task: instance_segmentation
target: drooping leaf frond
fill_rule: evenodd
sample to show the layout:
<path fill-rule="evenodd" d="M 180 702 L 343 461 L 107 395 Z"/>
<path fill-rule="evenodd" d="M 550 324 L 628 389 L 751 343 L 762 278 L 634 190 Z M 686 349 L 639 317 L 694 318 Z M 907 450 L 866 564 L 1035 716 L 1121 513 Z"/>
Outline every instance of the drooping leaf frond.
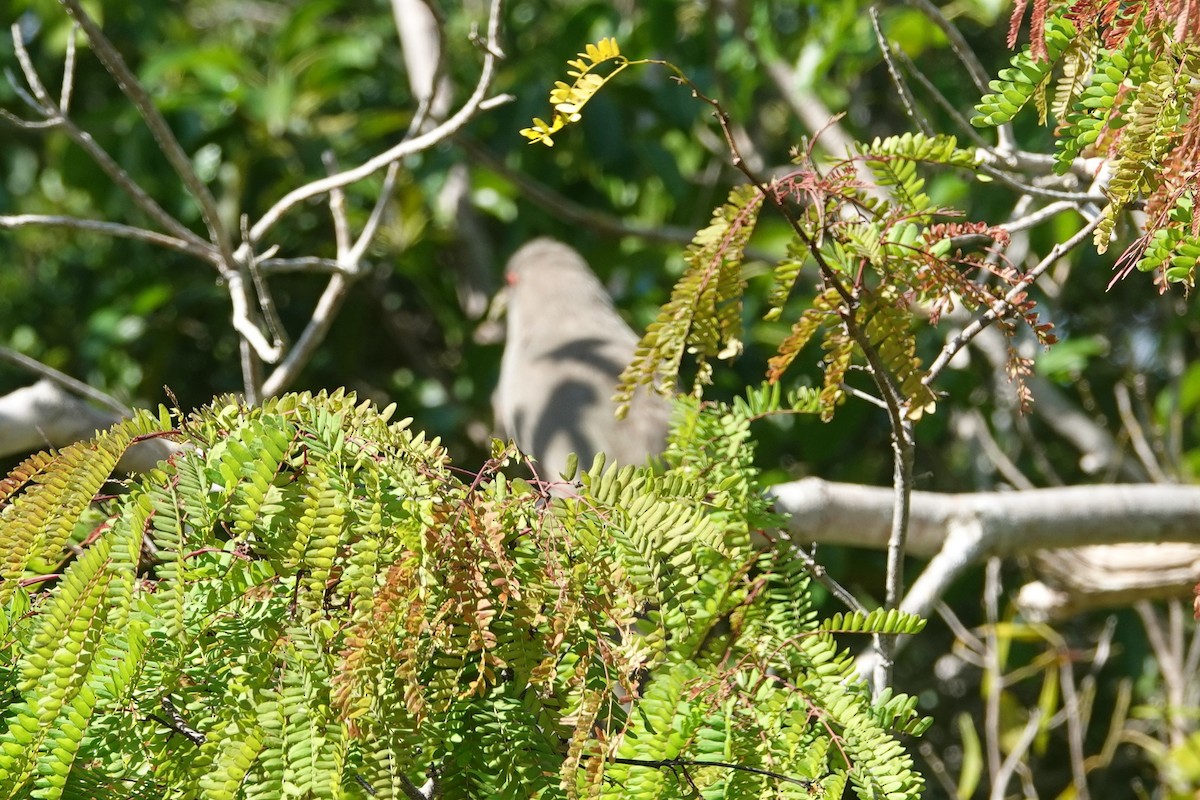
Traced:
<path fill-rule="evenodd" d="M 694 388 L 697 392 L 708 380 L 711 358 L 733 358 L 741 352 L 741 313 L 744 284 L 741 268 L 745 246 L 755 226 L 764 198 L 755 186 L 739 186 L 731 191 L 727 202 L 715 211 L 710 225 L 698 233 L 683 255 L 688 267 L 676 285 L 671 297 L 648 328 L 636 350 L 634 360 L 622 374 L 616 397 L 618 404 L 626 408 L 639 384 L 651 384 L 664 393 L 673 390 L 684 352 L 695 354 L 699 367 Z"/>
<path fill-rule="evenodd" d="M 1112 173 L 1106 192 L 1110 201 L 1095 232 L 1094 241 L 1099 252 L 1105 252 L 1112 236 L 1117 214 L 1134 199 L 1153 191 L 1159 166 L 1172 146 L 1184 111 L 1180 93 L 1176 87 L 1179 65 L 1173 57 L 1162 57 L 1151 63 L 1139 90 L 1124 116 L 1124 129 L 1118 143 L 1118 150 L 1111 167 Z"/>
<path fill-rule="evenodd" d="M 1092 238 L 1098 251 L 1105 252 L 1115 238 L 1121 213 L 1135 202 L 1144 202 L 1147 226 L 1118 259 L 1121 276 L 1135 268 L 1155 272 L 1160 285 L 1179 282 L 1191 286 L 1193 272 L 1184 253 L 1176 253 L 1179 264 L 1164 257 L 1163 245 L 1193 236 L 1193 231 L 1182 229 L 1172 210 L 1194 178 L 1200 149 L 1200 35 L 1185 9 L 1146 3 L 1119 3 L 1113 0 L 1053 4 L 1046 0 L 1035 0 L 1030 44 L 1013 58 L 1014 69 L 1003 70 L 977 108 L 976 126 L 1008 123 L 1030 97 L 1041 97 L 1055 67 L 1062 66 L 1050 108 L 1056 118 L 1056 171 L 1063 174 L 1089 165 L 1080 159 L 1101 156 L 1109 161 L 1104 191 L 1108 199 Z M 1023 16 L 1019 7 L 1013 14 L 1014 27 Z M 1035 53 L 1043 48 L 1047 58 L 1039 60 Z M 1039 121 L 1047 122 L 1044 109 Z"/>
<path fill-rule="evenodd" d="M 519 132 L 533 143 L 540 143 L 553 147 L 553 136 L 567 125 L 581 119 L 581 110 L 605 84 L 629 64 L 628 60 L 621 56 L 619 46 L 614 38 L 608 37 L 587 45 L 584 51 L 575 59 L 568 61 L 568 75 L 574 79 L 571 84 L 558 80 L 550 93 L 550 101 L 553 111 L 550 123 L 535 117 L 531 127 L 523 129 Z M 595 69 L 613 61 L 615 67 L 606 75 L 598 74 Z"/>
<path fill-rule="evenodd" d="M 933 411 L 936 403 L 935 395 L 926 383 L 920 360 L 916 355 L 916 342 L 912 329 L 910 316 L 902 309 L 894 290 L 886 287 L 879 293 L 863 294 L 863 314 L 865 318 L 865 333 L 894 380 L 899 384 L 901 395 L 907 399 L 903 411 L 907 418 L 916 420 Z"/>

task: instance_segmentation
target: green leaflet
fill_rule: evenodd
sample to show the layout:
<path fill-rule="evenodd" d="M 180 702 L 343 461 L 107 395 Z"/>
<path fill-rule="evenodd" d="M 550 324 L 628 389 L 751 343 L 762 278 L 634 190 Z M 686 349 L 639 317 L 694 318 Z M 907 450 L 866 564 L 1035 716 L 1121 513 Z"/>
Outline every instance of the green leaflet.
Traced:
<path fill-rule="evenodd" d="M 924 193 L 924 180 L 916 169 L 919 163 L 959 167 L 973 170 L 980 162 L 980 156 L 972 151 L 958 149 L 956 138 L 948 135 L 926 136 L 916 132 L 881 139 L 877 137 L 870 145 L 858 144 L 859 153 L 865 157 L 865 164 L 872 171 L 879 186 L 890 189 L 896 200 L 912 212 L 927 211 L 931 201 Z"/>
<path fill-rule="evenodd" d="M 1194 285 L 1195 271 L 1200 258 L 1200 238 L 1191 234 L 1193 219 L 1193 191 L 1184 191 L 1167 214 L 1170 224 L 1159 228 L 1152 234 L 1146 248 L 1137 264 L 1138 269 L 1142 271 L 1161 270 L 1169 281 L 1190 286 Z"/>
<path fill-rule="evenodd" d="M 1117 263 L 1157 272 L 1164 283 L 1193 284 L 1196 255 L 1192 232 L 1174 212 L 1186 187 L 1191 151 L 1189 128 L 1194 122 L 1195 84 L 1200 75 L 1200 53 L 1194 44 L 1178 42 L 1167 18 L 1160 18 L 1135 4 L 1122 11 L 1121 36 L 1114 36 L 1114 21 L 1092 14 L 1081 14 L 1081 31 L 1060 16 L 1047 18 L 1045 33 L 1048 60 L 1035 63 L 1028 46 L 1012 58 L 1012 67 L 1001 71 L 980 103 L 972 123 L 981 127 L 1007 124 L 1031 98 L 1038 106 L 1040 124 L 1047 124 L 1046 91 L 1056 67 L 1062 66 L 1049 108 L 1055 114 L 1055 171 L 1061 175 L 1095 169 L 1095 157 L 1107 158 L 1110 172 L 1103 190 L 1107 198 L 1092 240 L 1098 252 L 1105 253 L 1115 239 L 1118 220 L 1131 203 L 1142 200 L 1147 214 L 1145 235 L 1132 243 Z"/>
<path fill-rule="evenodd" d="M 1011 67 L 1000 71 L 997 79 L 990 82 L 991 93 L 984 96 L 976 106 L 977 115 L 971 118 L 971 124 L 980 127 L 998 126 L 1010 122 L 1030 100 L 1038 99 L 1041 119 L 1045 123 L 1045 91 L 1050 82 L 1051 73 L 1056 62 L 1069 45 L 1075 33 L 1073 24 L 1060 15 L 1046 19 L 1045 40 L 1048 59 L 1044 61 L 1035 61 L 1031 54 L 1031 46 L 1027 45 L 1011 59 Z"/>

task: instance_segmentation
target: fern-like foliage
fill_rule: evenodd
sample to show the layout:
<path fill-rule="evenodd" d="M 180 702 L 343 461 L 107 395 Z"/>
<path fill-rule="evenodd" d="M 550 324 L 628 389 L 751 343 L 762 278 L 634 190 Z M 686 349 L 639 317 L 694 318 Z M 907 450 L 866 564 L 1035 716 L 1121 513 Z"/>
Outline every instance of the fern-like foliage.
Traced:
<path fill-rule="evenodd" d="M 993 92 L 984 96 L 976 107 L 976 116 L 970 121 L 977 126 L 995 126 L 1010 122 L 1031 100 L 1038 107 L 1040 120 L 1045 124 L 1047 107 L 1046 92 L 1051 84 L 1052 72 L 1060 57 L 1070 46 L 1076 31 L 1071 22 L 1060 15 L 1047 20 L 1042 38 L 1044 57 L 1034 56 L 1032 43 L 1011 58 L 1011 67 L 1001 70 L 997 79 L 990 82 L 989 87 Z M 1076 64 L 1076 59 L 1072 56 L 1071 63 Z"/>
<path fill-rule="evenodd" d="M 623 414 L 637 388 L 646 383 L 665 393 L 675 389 L 685 353 L 695 356 L 696 372 L 690 393 L 699 398 L 711 378 L 713 359 L 732 359 L 741 353 L 744 251 L 764 206 L 782 215 L 795 231 L 784 258 L 775 267 L 765 315 L 768 320 L 782 319 L 802 270 L 816 271 L 821 285 L 807 308 L 793 314 L 791 330 L 767 365 L 768 381 L 779 381 L 810 341 L 820 341 L 823 383 L 812 409 L 828 421 L 847 394 L 846 381 L 856 361 L 865 365 L 904 416 L 913 421 L 934 408 L 934 395 L 918 355 L 913 310 L 917 304 L 932 309 L 934 319 L 957 301 L 974 311 L 1001 301 L 1020 277 L 1014 270 L 994 267 L 987 256 L 990 245 L 1006 241 L 1005 231 L 979 223 L 949 220 L 952 215 L 935 207 L 925 191 L 925 168 L 977 169 L 981 160 L 979 153 L 958 147 L 954 137 L 908 134 L 861 144 L 849 158 L 819 170 L 809 162 L 805 149 L 796 149 L 796 169 L 766 184 L 755 179 L 734 189 L 685 252 L 687 268 L 636 349 L 634 360 L 623 372 L 615 398 Z M 576 85 L 557 84 L 553 96 L 563 115 L 550 125 L 539 120 L 522 135 L 540 142 L 578 118 L 579 108 L 605 84 L 590 71 L 607 60 L 616 60 L 620 68 L 643 63 L 662 64 L 693 89 L 693 94 L 718 108 L 673 65 L 656 60 L 626 61 L 614 40 L 603 40 L 572 63 Z M 1026 102 L 1045 89 L 1051 69 L 1025 54 L 987 102 L 980 119 L 990 124 L 1006 121 Z M 1056 17 L 1045 49 L 1056 58 L 1071 45 L 1072 23 Z M 1038 322 L 1030 302 L 1024 297 L 1016 310 L 1045 344 L 1054 340 L 1047 325 Z M 1067 55 L 1077 75 L 1085 67 L 1086 54 L 1078 50 Z M 859 169 L 871 173 L 875 184 L 869 193 L 859 180 Z M 1001 281 L 975 281 L 973 273 L 986 268 Z M 1075 91 L 1061 88 L 1058 99 L 1065 104 Z"/>
<path fill-rule="evenodd" d="M 745 286 L 741 273 L 745 246 L 755 226 L 763 201 L 761 193 L 752 185 L 734 188 L 725 204 L 715 211 L 709 226 L 698 232 L 684 254 L 687 268 L 664 306 L 639 343 L 633 361 L 622 374 L 616 401 L 625 410 L 639 384 L 652 384 L 665 393 L 673 390 L 685 350 L 696 356 L 699 367 L 693 388 L 696 393 L 710 380 L 712 358 L 733 358 L 741 352 L 742 296 Z"/>
<path fill-rule="evenodd" d="M 1093 237 L 1098 252 L 1104 252 L 1114 239 L 1121 212 L 1137 201 L 1145 203 L 1146 231 L 1127 248 L 1118 262 L 1123 275 L 1134 268 L 1154 272 L 1160 284 L 1181 283 L 1189 287 L 1194 283 L 1195 261 L 1185 263 L 1187 250 L 1164 258 L 1163 245 L 1194 237 L 1194 231 L 1181 227 L 1176 211 L 1180 197 L 1194 181 L 1200 157 L 1200 37 L 1187 6 L 1095 0 L 1071 3 L 1033 0 L 1031 42 L 1012 58 L 1013 68 L 1002 71 L 980 103 L 972 122 L 980 127 L 1008 123 L 1031 98 L 1040 100 L 1040 122 L 1047 123 L 1045 89 L 1054 83 L 1053 99 L 1049 106 L 1056 120 L 1056 169 L 1060 174 L 1076 168 L 1079 157 L 1098 155 L 1109 159 L 1108 201 Z M 1026 4 L 1021 2 L 1013 12 L 1010 45 L 1014 45 Z M 1061 66 L 1059 78 L 1052 75 Z"/>
<path fill-rule="evenodd" d="M 549 147 L 553 146 L 553 136 L 567 125 L 580 119 L 583 106 L 612 78 L 629 65 L 629 61 L 622 56 L 616 40 L 610 37 L 586 46 L 585 51 L 578 54 L 576 59 L 568 61 L 568 76 L 574 79 L 571 84 L 558 80 L 550 93 L 550 101 L 553 111 L 550 122 L 535 117 L 530 128 L 523 129 L 519 132 L 533 143 L 541 143 Z M 605 65 L 612 66 L 611 71 L 604 76 L 595 70 Z"/>
<path fill-rule="evenodd" d="M 1188 190 L 1180 195 L 1173 207 L 1168 210 L 1168 224 L 1162 225 L 1146 236 L 1147 241 L 1145 250 L 1137 265 L 1142 271 L 1157 271 L 1163 274 L 1168 281 L 1193 285 L 1196 268 L 1200 260 L 1200 236 L 1195 234 L 1194 201 L 1194 191 Z"/>
<path fill-rule="evenodd" d="M 794 220 L 799 234 L 789 242 L 788 255 L 774 267 L 774 285 L 768 297 L 767 319 L 781 319 L 802 269 L 818 269 L 823 287 L 795 317 L 790 330 L 768 362 L 767 379 L 779 382 L 810 341 L 820 341 L 823 381 L 814 410 L 828 421 L 846 395 L 846 379 L 854 362 L 868 361 L 900 389 L 904 415 L 915 420 L 934 409 L 935 399 L 917 353 L 912 305 L 921 304 L 938 314 L 958 301 L 974 310 L 994 304 L 1020 275 L 987 265 L 987 247 L 1007 239 L 1005 231 L 981 224 L 945 222 L 924 191 L 923 167 L 972 169 L 979 165 L 979 154 L 959 148 L 953 137 L 907 134 L 860 145 L 857 155 L 820 174 L 801 157 L 796 170 L 765 187 L 739 186 L 688 251 L 689 268 L 639 346 L 636 359 L 623 375 L 619 399 L 627 400 L 638 383 L 672 386 L 684 352 L 695 353 L 700 366 L 693 391 L 699 393 L 708 375 L 710 358 L 736 355 L 740 321 L 732 312 L 740 309 L 743 286 L 738 273 L 744 245 L 763 205 L 788 208 L 793 202 L 804 203 Z M 887 205 L 866 194 L 854 176 L 857 161 L 896 199 Z M 990 269 L 1003 280 L 991 286 L 971 281 L 971 270 Z M 1045 343 L 1053 340 L 1048 327 L 1038 323 L 1031 308 L 1020 309 Z M 856 210 L 853 215 L 840 213 L 848 205 Z"/>
<path fill-rule="evenodd" d="M 823 625 L 812 611 L 804 568 L 782 545 L 764 554 L 751 544 L 757 531 L 777 525 L 756 482 L 748 433 L 752 419 L 781 410 L 779 387 L 767 387 L 731 407 L 683 403 L 665 474 L 598 463 L 581 475 L 578 496 L 557 499 L 501 471 L 519 456 L 502 446 L 481 474 L 462 482 L 439 444 L 346 393 L 289 395 L 252 408 L 226 397 L 190 415 L 142 414 L 92 441 L 24 461 L 1 486 L 0 551 L 6 554 L 0 625 L 0 797 L 398 798 L 433 777 L 442 796 L 468 798 L 681 797 L 696 787 L 707 796 L 758 798 L 777 786 L 788 796 L 838 797 L 847 783 L 862 797 L 916 798 L 923 784 L 895 736 L 923 726 L 908 699 L 871 699 L 833 633 L 915 632 L 920 621 L 895 613 L 837 617 Z M 115 499 L 94 499 L 129 442 L 165 431 L 184 446 L 171 460 L 126 485 Z M 801 392 L 789 399 L 797 407 L 814 402 Z"/>

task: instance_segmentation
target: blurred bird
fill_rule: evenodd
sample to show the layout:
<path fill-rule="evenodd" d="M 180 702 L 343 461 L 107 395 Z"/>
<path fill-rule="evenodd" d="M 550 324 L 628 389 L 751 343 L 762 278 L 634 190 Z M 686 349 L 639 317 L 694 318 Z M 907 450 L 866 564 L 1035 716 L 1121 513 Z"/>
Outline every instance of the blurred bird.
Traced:
<path fill-rule="evenodd" d="M 632 361 L 638 338 L 613 308 L 612 301 L 583 258 L 569 246 L 544 237 L 526 244 L 510 258 L 506 270 L 508 289 L 506 342 L 495 403 L 497 422 L 522 450 L 537 459 L 542 479 L 552 480 L 566 468 L 568 453 L 577 453 L 581 470 L 588 468 L 597 452 L 605 452 L 609 463 L 640 464 L 664 450 L 671 409 L 670 400 L 643 389 L 635 395 L 626 419 L 616 420 L 612 399 L 621 371 Z"/>

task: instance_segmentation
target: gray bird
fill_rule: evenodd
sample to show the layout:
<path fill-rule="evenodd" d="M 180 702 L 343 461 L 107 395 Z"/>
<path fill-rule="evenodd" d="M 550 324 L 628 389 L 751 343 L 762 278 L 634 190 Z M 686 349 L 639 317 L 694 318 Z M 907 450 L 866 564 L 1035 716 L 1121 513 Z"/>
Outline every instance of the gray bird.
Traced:
<path fill-rule="evenodd" d="M 505 272 L 508 284 L 507 333 L 495 403 L 497 422 L 522 450 L 537 459 L 541 478 L 552 481 L 565 469 L 569 452 L 578 454 L 580 469 L 587 469 L 598 452 L 605 452 L 609 463 L 640 464 L 664 449 L 671 409 L 670 400 L 643 389 L 636 394 L 625 420 L 616 420 L 612 399 L 621 371 L 632 361 L 638 338 L 613 308 L 612 301 L 583 258 L 573 248 L 545 237 L 526 244 L 510 258 Z"/>

